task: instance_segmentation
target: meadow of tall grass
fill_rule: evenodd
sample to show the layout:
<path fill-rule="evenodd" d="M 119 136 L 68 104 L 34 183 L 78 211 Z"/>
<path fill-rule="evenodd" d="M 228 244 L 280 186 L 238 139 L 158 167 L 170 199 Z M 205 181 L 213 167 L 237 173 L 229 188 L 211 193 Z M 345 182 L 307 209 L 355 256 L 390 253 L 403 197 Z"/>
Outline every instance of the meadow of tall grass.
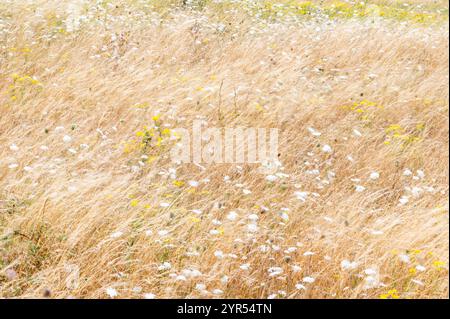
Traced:
<path fill-rule="evenodd" d="M 77 1 L 1 0 L 0 5 L 0 297 L 13 298 L 49 297 L 54 298 L 448 298 L 449 196 L 449 87 L 448 1 L 407 0 L 325 1 L 221 1 L 81 0 Z M 278 128 L 278 157 L 272 163 L 186 163 L 174 161 L 169 152 L 180 139 L 174 128 L 190 128 L 195 121 L 214 127 Z"/>

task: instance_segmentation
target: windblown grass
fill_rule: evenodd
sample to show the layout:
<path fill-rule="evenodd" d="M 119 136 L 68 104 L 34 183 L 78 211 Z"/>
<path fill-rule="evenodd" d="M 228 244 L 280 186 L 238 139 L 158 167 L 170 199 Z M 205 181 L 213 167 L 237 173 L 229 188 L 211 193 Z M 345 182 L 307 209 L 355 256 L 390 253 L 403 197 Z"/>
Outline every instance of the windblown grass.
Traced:
<path fill-rule="evenodd" d="M 2 1 L 0 9 L 0 297 L 19 297 L 136 298 L 210 297 L 245 298 L 448 298 L 448 154 L 448 2 L 411 1 L 414 10 L 393 2 L 373 1 L 364 5 L 330 2 L 311 2 L 312 18 L 301 12 L 302 3 L 288 2 L 280 6 L 264 1 L 253 7 L 241 1 L 206 2 L 182 6 L 179 1 L 81 1 L 78 7 L 74 1 Z M 172 128 L 190 126 L 191 121 L 201 118 L 211 126 L 279 127 L 280 131 L 280 167 L 269 177 L 258 173 L 258 165 L 175 165 L 169 160 Z M 375 6 L 390 14 L 360 14 Z M 148 131 L 159 137 L 150 144 L 142 143 Z M 346 14 L 353 10 L 359 18 Z"/>

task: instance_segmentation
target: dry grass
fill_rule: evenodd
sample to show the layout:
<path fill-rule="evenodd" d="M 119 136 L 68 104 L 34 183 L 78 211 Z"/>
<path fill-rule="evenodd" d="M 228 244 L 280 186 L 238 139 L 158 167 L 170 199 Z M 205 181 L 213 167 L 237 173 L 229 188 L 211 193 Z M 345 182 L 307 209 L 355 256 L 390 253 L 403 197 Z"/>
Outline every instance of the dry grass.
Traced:
<path fill-rule="evenodd" d="M 16 2 L 0 4 L 0 129 L 0 297 L 40 297 L 46 291 L 53 297 L 104 298 L 117 292 L 119 298 L 139 298 L 152 293 L 158 298 L 190 297 L 279 298 L 448 298 L 448 174 L 449 137 L 448 126 L 448 22 L 428 25 L 392 20 L 352 19 L 337 20 L 319 19 L 277 22 L 251 17 L 247 13 L 205 8 L 203 12 L 182 8 L 157 14 L 139 9 L 143 2 L 112 1 L 113 6 L 98 6 L 90 21 L 71 33 L 64 28 L 66 2 Z M 189 127 L 194 118 L 202 118 L 211 126 L 279 127 L 281 173 L 276 181 L 268 182 L 255 165 L 173 165 L 168 156 L 170 140 L 142 151 L 137 133 L 155 124 L 154 115 L 161 114 L 156 124 L 166 128 Z M 251 213 L 258 217 L 256 233 L 247 231 Z M 298 191 L 310 192 L 304 203 L 293 194 Z M 281 273 L 269 277 L 269 267 L 281 267 Z M 332 154 L 320 151 L 324 144 L 332 146 Z M 233 222 L 226 217 L 231 210 L 239 215 Z M 368 178 L 373 171 L 381 174 L 377 180 Z M 313 137 L 309 126 L 323 133 Z M 199 181 L 199 187 L 190 187 L 187 181 Z M 304 277 L 314 277 L 314 283 L 303 282 Z M 366 187 L 362 192 L 355 191 L 356 184 Z M 245 195 L 239 184 L 252 193 Z M 170 270 L 159 267 L 170 262 Z M 72 141 L 62 141 L 66 134 Z"/>

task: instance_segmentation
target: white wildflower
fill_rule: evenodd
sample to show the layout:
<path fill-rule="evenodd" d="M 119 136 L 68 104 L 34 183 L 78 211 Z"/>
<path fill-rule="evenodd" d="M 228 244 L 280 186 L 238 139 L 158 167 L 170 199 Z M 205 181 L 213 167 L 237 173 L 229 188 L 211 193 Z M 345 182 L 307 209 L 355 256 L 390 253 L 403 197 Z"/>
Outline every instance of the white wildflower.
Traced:
<path fill-rule="evenodd" d="M 302 284 L 301 283 L 297 283 L 295 286 L 296 289 L 299 290 L 306 290 L 306 287 Z"/>
<path fill-rule="evenodd" d="M 322 151 L 325 153 L 331 153 L 332 151 L 331 145 L 330 147 L 327 143 L 326 146 L 325 144 L 322 148 Z"/>
<path fill-rule="evenodd" d="M 305 202 L 307 198 L 309 193 L 307 192 L 295 192 L 294 194 L 297 198 L 298 199 L 302 201 L 303 202 Z"/>
<path fill-rule="evenodd" d="M 357 262 L 352 262 L 348 260 L 345 260 L 341 261 L 341 268 L 344 270 L 353 270 L 357 268 L 358 264 Z"/>
<path fill-rule="evenodd" d="M 421 265 L 418 265 L 414 268 L 417 268 L 415 269 L 421 272 L 425 271 L 426 269 L 427 268 Z"/>
<path fill-rule="evenodd" d="M 378 172 L 372 172 L 370 175 L 370 179 L 375 180 L 379 179 L 380 175 Z"/>
<path fill-rule="evenodd" d="M 197 187 L 199 186 L 199 182 L 194 180 L 192 180 L 187 183 L 192 187 Z"/>
<path fill-rule="evenodd" d="M 253 233 L 258 231 L 259 228 L 258 227 L 256 224 L 252 223 L 253 224 L 249 224 L 248 223 L 247 228 L 248 231 Z"/>
<path fill-rule="evenodd" d="M 220 259 L 224 258 L 224 254 L 223 251 L 219 250 L 218 250 L 214 252 L 214 256 Z"/>
<path fill-rule="evenodd" d="M 309 127 L 308 130 L 312 135 L 317 137 L 321 135 L 321 133 L 314 129 L 315 128 Z"/>
<path fill-rule="evenodd" d="M 280 267 L 270 267 L 268 270 L 270 278 L 271 277 L 273 277 L 279 275 L 283 273 L 283 269 Z"/>
<path fill-rule="evenodd" d="M 216 295 L 222 295 L 223 293 L 224 292 L 220 289 L 216 289 L 212 290 L 212 293 Z"/>
<path fill-rule="evenodd" d="M 122 236 L 123 234 L 123 232 L 119 231 L 113 233 L 109 236 L 112 238 L 118 238 Z"/>
<path fill-rule="evenodd" d="M 163 262 L 157 269 L 161 271 L 166 270 L 168 270 L 172 268 L 172 267 L 171 263 L 167 262 Z"/>
<path fill-rule="evenodd" d="M 399 200 L 399 204 L 402 205 L 404 205 L 408 203 L 409 201 L 409 197 L 407 196 L 402 196 Z"/>
<path fill-rule="evenodd" d="M 10 146 L 10 150 L 14 152 L 18 151 L 19 149 L 19 147 L 15 144 L 11 144 Z"/>
<path fill-rule="evenodd" d="M 413 174 L 411 170 L 407 168 L 407 169 L 404 170 L 403 173 L 404 176 L 411 176 Z"/>
<path fill-rule="evenodd" d="M 231 221 L 235 221 L 237 219 L 238 215 L 235 211 L 232 211 L 228 213 L 227 218 L 227 219 Z"/>
<path fill-rule="evenodd" d="M 406 263 L 410 263 L 410 259 L 408 255 L 404 254 L 401 254 L 398 256 L 401 262 Z"/>
<path fill-rule="evenodd" d="M 239 266 L 241 267 L 238 267 L 242 270 L 249 270 L 250 266 L 250 264 L 246 263 Z"/>
<path fill-rule="evenodd" d="M 106 290 L 106 294 L 111 298 L 117 297 L 118 295 L 118 293 L 116 289 L 109 287 L 111 288 L 107 288 Z"/>

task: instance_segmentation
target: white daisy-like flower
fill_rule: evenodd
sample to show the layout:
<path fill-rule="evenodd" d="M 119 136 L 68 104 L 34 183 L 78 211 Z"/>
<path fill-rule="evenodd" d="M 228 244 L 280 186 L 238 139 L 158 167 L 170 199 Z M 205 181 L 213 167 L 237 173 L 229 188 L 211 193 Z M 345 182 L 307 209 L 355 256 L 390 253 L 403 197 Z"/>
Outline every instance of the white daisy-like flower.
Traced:
<path fill-rule="evenodd" d="M 305 277 L 301 280 L 306 283 L 311 283 L 315 282 L 315 278 L 308 276 Z"/>
<path fill-rule="evenodd" d="M 411 176 L 413 174 L 411 170 L 407 168 L 407 169 L 404 170 L 403 173 L 404 176 Z"/>
<path fill-rule="evenodd" d="M 426 269 L 427 268 L 421 265 L 418 265 L 414 268 L 417 268 L 415 269 L 421 272 L 425 271 Z"/>
<path fill-rule="evenodd" d="M 309 127 L 308 130 L 313 136 L 317 137 L 321 135 L 321 133 L 315 129 L 311 127 Z"/>
<path fill-rule="evenodd" d="M 213 219 L 212 222 L 213 225 L 218 226 L 222 224 L 222 222 L 216 219 Z"/>
<path fill-rule="evenodd" d="M 199 186 L 199 182 L 194 180 L 192 180 L 187 183 L 192 187 L 197 187 Z"/>
<path fill-rule="evenodd" d="M 235 221 L 237 219 L 238 215 L 235 211 L 232 211 L 227 214 L 227 219 L 231 221 Z"/>
<path fill-rule="evenodd" d="M 250 224 L 248 224 L 247 227 L 247 231 L 252 232 L 252 233 L 257 232 L 259 228 L 258 227 L 256 224 L 252 223 Z"/>
<path fill-rule="evenodd" d="M 163 262 L 157 269 L 161 271 L 164 270 L 168 270 L 172 268 L 172 267 L 171 263 L 167 262 Z"/>
<path fill-rule="evenodd" d="M 195 287 L 196 290 L 201 291 L 205 291 L 206 289 L 206 285 L 202 283 L 197 283 Z"/>
<path fill-rule="evenodd" d="M 305 202 L 308 196 L 309 192 L 299 191 L 297 192 L 296 192 L 293 194 L 297 197 L 296 198 L 303 202 Z"/>
<path fill-rule="evenodd" d="M 423 170 L 417 170 L 416 172 L 418 177 L 421 179 L 423 179 L 425 176 L 425 174 Z"/>
<path fill-rule="evenodd" d="M 374 171 L 374 172 L 371 173 L 369 177 L 371 178 L 369 179 L 375 180 L 379 179 L 380 175 L 379 173 Z"/>
<path fill-rule="evenodd" d="M 266 245 L 263 245 L 259 246 L 259 248 L 260 252 L 264 252 L 263 253 L 270 251 L 270 247 Z"/>
<path fill-rule="evenodd" d="M 326 144 L 322 147 L 322 151 L 325 153 L 331 153 L 332 151 L 331 145 L 330 147 L 328 144 Z"/>
<path fill-rule="evenodd" d="M 182 271 L 182 275 L 186 277 L 187 278 L 193 278 L 201 276 L 203 274 L 197 269 L 185 269 L 183 270 Z"/>
<path fill-rule="evenodd" d="M 19 147 L 15 144 L 11 144 L 10 146 L 10 150 L 14 152 L 18 151 L 19 149 Z"/>
<path fill-rule="evenodd" d="M 118 293 L 116 289 L 110 287 L 106 289 L 106 293 L 110 298 L 114 298 L 118 296 Z"/>
<path fill-rule="evenodd" d="M 364 186 L 360 185 L 355 185 L 355 191 L 358 192 L 363 192 L 366 188 Z"/>
<path fill-rule="evenodd" d="M 211 291 L 213 292 L 212 293 L 215 295 L 222 295 L 224 292 L 220 289 L 215 289 Z"/>
<path fill-rule="evenodd" d="M 293 272 L 296 273 L 300 271 L 301 271 L 302 268 L 300 266 L 296 265 L 292 265 L 291 267 Z"/>
<path fill-rule="evenodd" d="M 341 263 L 341 268 L 344 270 L 353 270 L 357 268 L 358 264 L 357 262 L 352 262 L 348 260 L 343 260 Z"/>
<path fill-rule="evenodd" d="M 151 293 L 145 293 L 144 295 L 144 299 L 154 299 L 156 298 L 155 294 Z"/>
<path fill-rule="evenodd" d="M 364 272 L 366 275 L 371 276 L 377 275 L 378 273 L 375 269 L 371 268 L 367 268 L 369 269 L 365 269 Z"/>
<path fill-rule="evenodd" d="M 271 277 L 276 276 L 281 274 L 283 273 L 283 269 L 280 267 L 270 267 L 268 270 L 270 278 Z"/>
<path fill-rule="evenodd" d="M 407 196 L 402 196 L 399 200 L 399 204 L 402 205 L 404 205 L 408 203 L 409 201 L 409 197 Z"/>
<path fill-rule="evenodd" d="M 378 287 L 380 285 L 379 280 L 377 275 L 369 275 L 364 278 L 364 284 L 363 288 L 366 289 L 370 289 Z"/>
<path fill-rule="evenodd" d="M 109 236 L 112 238 L 118 238 L 122 236 L 123 234 L 123 232 L 122 231 L 118 231 L 113 233 Z"/>
<path fill-rule="evenodd" d="M 362 135 L 362 134 L 359 130 L 355 129 L 354 128 L 353 133 L 354 135 L 358 137 L 361 137 Z"/>
<path fill-rule="evenodd" d="M 299 290 L 306 290 L 306 287 L 302 284 L 301 283 L 297 283 L 295 286 L 296 289 Z"/>
<path fill-rule="evenodd" d="M 70 143 L 72 141 L 72 137 L 68 135 L 64 135 L 63 137 L 63 141 L 66 143 Z"/>
<path fill-rule="evenodd" d="M 5 274 L 8 280 L 13 280 L 17 277 L 17 273 L 14 269 L 10 268 L 9 268 L 5 270 Z"/>
<path fill-rule="evenodd" d="M 280 215 L 281 219 L 285 222 L 288 222 L 289 220 L 289 215 L 285 212 L 281 212 Z"/>
<path fill-rule="evenodd" d="M 217 229 L 213 229 L 209 231 L 209 234 L 212 235 L 219 235 L 220 233 Z"/>
<path fill-rule="evenodd" d="M 414 197 L 418 197 L 422 194 L 423 190 L 422 188 L 418 187 L 414 187 L 411 189 L 411 193 Z"/>
<path fill-rule="evenodd" d="M 241 267 L 238 267 L 242 270 L 249 270 L 250 266 L 250 264 L 246 263 L 239 266 Z"/>
<path fill-rule="evenodd" d="M 410 259 L 408 255 L 404 254 L 401 254 L 398 256 L 401 262 L 406 263 L 410 263 Z"/>

